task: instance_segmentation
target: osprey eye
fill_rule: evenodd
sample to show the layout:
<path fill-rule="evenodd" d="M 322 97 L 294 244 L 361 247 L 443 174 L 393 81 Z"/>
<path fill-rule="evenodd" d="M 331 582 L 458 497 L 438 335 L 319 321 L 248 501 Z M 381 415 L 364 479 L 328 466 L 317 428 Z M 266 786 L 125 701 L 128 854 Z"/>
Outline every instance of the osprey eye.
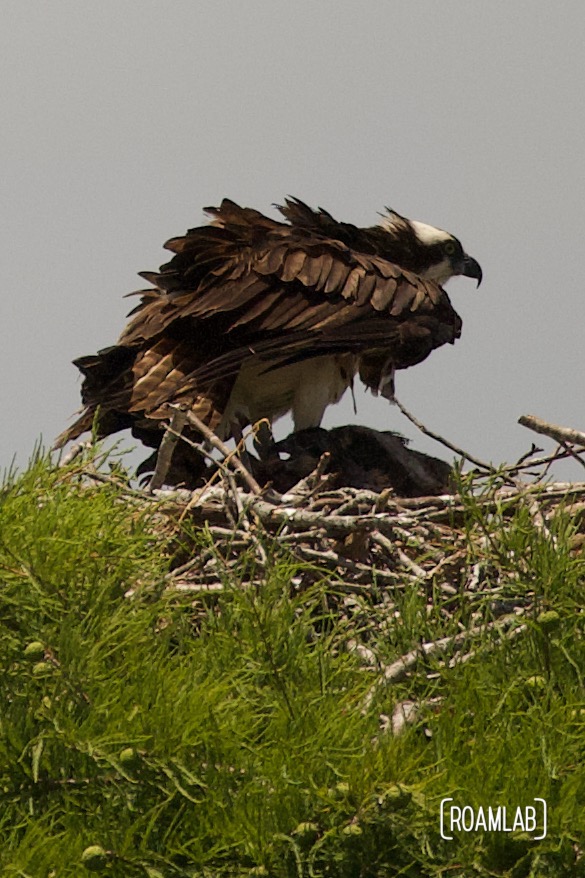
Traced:
<path fill-rule="evenodd" d="M 445 243 L 444 248 L 444 252 L 449 256 L 451 256 L 455 254 L 457 248 L 456 247 L 455 243 L 451 241 L 449 241 Z"/>

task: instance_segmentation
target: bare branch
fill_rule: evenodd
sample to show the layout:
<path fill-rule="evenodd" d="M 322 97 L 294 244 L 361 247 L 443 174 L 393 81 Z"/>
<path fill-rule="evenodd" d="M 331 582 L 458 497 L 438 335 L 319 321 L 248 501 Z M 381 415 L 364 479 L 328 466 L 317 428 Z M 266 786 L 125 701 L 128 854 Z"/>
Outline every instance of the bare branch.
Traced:
<path fill-rule="evenodd" d="M 383 685 L 399 682 L 405 679 L 409 671 L 423 658 L 433 655 L 441 654 L 451 647 L 457 647 L 468 644 L 469 639 L 477 636 L 490 629 L 495 629 L 503 633 L 511 627 L 514 632 L 519 629 L 524 630 L 526 626 L 517 624 L 518 616 L 509 616 L 484 626 L 478 626 L 451 636 L 444 637 L 432 642 L 422 643 L 419 648 L 410 651 L 385 668 L 373 685 L 367 692 L 362 705 L 363 710 L 367 709 L 379 688 Z"/>
<path fill-rule="evenodd" d="M 224 456 L 225 460 L 230 463 L 233 467 L 244 480 L 254 495 L 259 495 L 263 492 L 256 480 L 243 465 L 235 453 L 231 452 L 229 448 L 222 442 L 210 428 L 206 425 L 191 411 L 187 411 L 186 414 L 188 422 L 197 429 L 213 447 L 220 451 Z M 169 405 L 169 408 L 175 409 L 175 406 Z"/>
<path fill-rule="evenodd" d="M 575 444 L 585 448 L 585 433 L 573 429 L 551 424 L 533 415 L 523 415 L 518 419 L 518 423 L 540 434 L 546 435 L 553 439 L 561 444 L 568 443 Z"/>
<path fill-rule="evenodd" d="M 499 473 L 493 466 L 478 459 L 433 431 L 429 429 L 424 425 L 402 405 L 395 396 L 394 401 L 402 413 L 423 433 L 448 448 L 459 456 L 474 464 L 474 465 L 491 473 Z"/>
<path fill-rule="evenodd" d="M 148 491 L 151 492 L 162 487 L 170 467 L 174 450 L 184 427 L 187 421 L 187 415 L 185 409 L 180 406 L 176 406 L 172 414 L 170 423 L 166 429 L 158 451 L 155 469 L 152 477 L 148 486 Z"/>

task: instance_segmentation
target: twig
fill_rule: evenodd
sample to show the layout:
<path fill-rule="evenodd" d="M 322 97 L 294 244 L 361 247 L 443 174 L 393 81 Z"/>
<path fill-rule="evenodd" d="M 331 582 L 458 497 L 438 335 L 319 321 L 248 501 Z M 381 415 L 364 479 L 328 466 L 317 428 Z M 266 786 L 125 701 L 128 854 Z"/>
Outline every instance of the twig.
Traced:
<path fill-rule="evenodd" d="M 585 447 L 581 452 L 577 452 L 570 444 L 566 443 L 562 443 L 562 446 L 565 451 L 583 467 L 585 467 L 585 462 L 580 455 L 584 453 Z"/>
<path fill-rule="evenodd" d="M 407 556 L 405 552 L 400 547 L 395 545 L 386 537 L 378 531 L 373 531 L 370 535 L 373 542 L 377 544 L 391 557 L 395 556 L 403 567 L 410 571 L 416 579 L 427 579 L 427 573 L 423 568 Z"/>
<path fill-rule="evenodd" d="M 256 498 L 251 501 L 255 511 L 264 524 L 278 525 L 302 526 L 304 530 L 309 527 L 321 528 L 331 535 L 344 535 L 357 529 L 368 531 L 378 528 L 383 529 L 390 527 L 388 516 L 383 514 L 344 516 L 314 512 L 290 506 L 275 506 L 260 498 Z"/>
<path fill-rule="evenodd" d="M 458 646 L 464 643 L 470 638 L 481 634 L 490 629 L 498 630 L 503 633 L 516 622 L 518 616 L 509 616 L 483 626 L 478 626 L 451 636 L 444 637 L 432 642 L 422 643 L 419 648 L 410 651 L 385 668 L 382 673 L 367 692 L 362 703 L 362 709 L 366 710 L 369 706 L 378 689 L 384 684 L 400 682 L 406 678 L 408 671 L 416 665 L 421 658 L 445 652 L 450 646 Z"/>
<path fill-rule="evenodd" d="M 585 433 L 572 429 L 548 423 L 538 417 L 531 415 L 523 415 L 518 419 L 518 423 L 537 433 L 548 436 L 561 444 L 568 443 L 575 444 L 585 448 Z"/>
<path fill-rule="evenodd" d="M 537 477 L 542 480 L 550 468 L 551 464 L 559 460 L 585 453 L 585 449 L 577 453 L 573 449 L 569 450 L 565 450 L 563 445 L 559 445 L 556 450 L 552 454 L 537 458 L 531 459 L 532 450 L 527 455 L 523 455 L 515 464 L 505 467 L 503 471 L 512 475 L 519 472 L 533 469 L 538 467 L 545 466 L 545 471 Z M 533 446 L 534 452 L 539 451 Z"/>
<path fill-rule="evenodd" d="M 236 455 L 232 453 L 228 447 L 220 440 L 212 430 L 208 427 L 191 411 L 187 411 L 186 414 L 188 422 L 197 429 L 213 447 L 220 451 L 224 456 L 225 460 L 230 463 L 247 484 L 253 494 L 259 495 L 263 492 L 258 483 L 255 479 L 244 466 Z M 169 408 L 175 409 L 175 406 L 169 404 Z"/>
<path fill-rule="evenodd" d="M 551 532 L 546 524 L 538 503 L 535 497 L 527 497 L 526 499 L 528 510 L 535 528 L 538 530 L 550 540 L 555 547 L 558 545 L 558 541 L 555 535 L 551 533 Z"/>
<path fill-rule="evenodd" d="M 402 405 L 398 399 L 394 396 L 394 401 L 402 413 L 424 434 L 437 441 L 458 455 L 484 470 L 493 474 L 500 474 L 500 472 L 492 466 L 473 456 L 428 428 L 424 425 Z"/>
<path fill-rule="evenodd" d="M 332 550 L 321 551 L 309 548 L 303 545 L 294 547 L 291 551 L 308 560 L 334 568 L 341 567 L 357 575 L 362 575 L 366 577 L 370 586 L 374 577 L 380 580 L 390 582 L 395 584 L 403 582 L 404 576 L 387 570 L 377 568 L 374 573 L 372 568 L 365 564 L 353 561 L 340 555 Z"/>
<path fill-rule="evenodd" d="M 158 451 L 155 469 L 147 489 L 150 494 L 155 490 L 161 488 L 168 473 L 171 464 L 173 453 L 187 420 L 187 415 L 185 409 L 181 406 L 175 406 L 171 418 L 170 424 L 167 426 Z"/>
<path fill-rule="evenodd" d="M 64 456 L 58 461 L 58 466 L 65 467 L 78 457 L 82 452 L 91 447 L 91 441 L 86 441 L 74 444 Z"/>
<path fill-rule="evenodd" d="M 222 592 L 226 589 L 223 584 L 219 582 L 204 583 L 184 582 L 179 581 L 177 582 L 172 582 L 166 587 L 165 591 L 170 592 L 189 593 L 196 593 L 200 595 L 209 594 L 214 594 Z"/>
<path fill-rule="evenodd" d="M 480 653 L 480 649 L 476 650 L 471 650 L 462 656 L 458 655 L 453 656 L 446 665 L 451 669 L 469 661 L 474 658 Z M 525 624 L 521 624 L 516 627 L 504 632 L 507 639 L 512 640 L 524 633 L 527 627 Z"/>
<path fill-rule="evenodd" d="M 331 458 L 330 452 L 325 452 L 320 458 L 314 470 L 308 475 L 300 480 L 290 489 L 283 496 L 283 501 L 295 505 L 300 505 L 307 502 L 310 497 L 319 492 L 327 482 L 332 480 L 332 476 L 324 475 L 324 472 Z"/>
<path fill-rule="evenodd" d="M 143 491 L 132 488 L 115 478 L 102 473 L 89 466 L 81 469 L 80 473 L 90 479 L 103 484 L 110 484 L 116 487 L 124 495 L 135 499 L 141 501 L 147 500 L 148 498 Z"/>

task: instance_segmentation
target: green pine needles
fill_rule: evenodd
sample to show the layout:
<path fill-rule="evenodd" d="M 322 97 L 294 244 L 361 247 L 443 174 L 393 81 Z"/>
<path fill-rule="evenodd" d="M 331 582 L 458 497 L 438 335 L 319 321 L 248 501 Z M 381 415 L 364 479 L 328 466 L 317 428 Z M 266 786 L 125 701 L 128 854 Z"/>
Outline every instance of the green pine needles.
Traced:
<path fill-rule="evenodd" d="M 288 544 L 258 528 L 256 537 L 263 554 L 261 581 L 257 578 L 258 545 L 242 550 L 237 575 L 227 569 L 208 529 L 194 527 L 167 502 L 147 500 L 128 489 L 121 464 L 114 458 L 101 482 L 86 479 L 87 456 L 58 469 L 38 453 L 25 474 L 9 476 L 0 495 L 0 864 L 3 874 L 25 878 L 79 876 L 93 872 L 117 876 L 272 876 L 276 878 L 418 876 L 584 876 L 585 723 L 582 511 L 561 502 L 543 526 L 528 504 L 485 503 L 497 484 L 461 483 L 462 501 L 451 558 L 466 571 L 458 589 L 442 589 L 442 569 L 419 589 L 378 582 L 351 595 L 334 572 L 313 570 L 309 585 L 301 587 L 303 567 Z M 440 800 L 447 797 L 476 809 L 506 805 L 510 811 L 539 797 L 548 800 L 548 838 L 535 842 L 529 832 L 456 831 L 452 842 L 440 838 Z M 210 558 L 217 571 L 217 591 L 206 593 L 169 588 L 168 570 L 179 559 Z M 390 670 L 402 656 L 404 672 Z"/>

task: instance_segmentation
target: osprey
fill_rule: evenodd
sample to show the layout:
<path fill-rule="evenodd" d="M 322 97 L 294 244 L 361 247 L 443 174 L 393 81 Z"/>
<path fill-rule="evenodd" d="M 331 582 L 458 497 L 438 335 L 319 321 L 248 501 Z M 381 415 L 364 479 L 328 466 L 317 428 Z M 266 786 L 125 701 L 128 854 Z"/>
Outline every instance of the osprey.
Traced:
<path fill-rule="evenodd" d="M 278 207 L 286 222 L 277 221 L 225 198 L 219 208 L 205 208 L 212 221 L 164 244 L 175 255 L 156 272 L 140 273 L 153 287 L 139 292 L 141 299 L 116 345 L 73 361 L 83 374 L 82 397 L 85 408 L 74 424 L 57 439 L 56 448 L 95 425 L 99 438 L 126 428 L 149 446 L 159 448 L 169 403 L 185 404 L 223 439 L 245 426 L 266 417 L 270 422 L 291 411 L 296 431 L 319 426 L 327 405 L 338 402 L 357 374 L 368 388 L 392 399 L 394 371 L 420 363 L 436 348 L 459 338 L 462 324 L 441 284 L 456 274 L 482 280 L 479 262 L 465 253 L 459 240 L 445 231 L 405 218 L 389 208 L 378 225 L 363 228 L 337 221 L 324 209 L 314 210 L 295 198 Z"/>

